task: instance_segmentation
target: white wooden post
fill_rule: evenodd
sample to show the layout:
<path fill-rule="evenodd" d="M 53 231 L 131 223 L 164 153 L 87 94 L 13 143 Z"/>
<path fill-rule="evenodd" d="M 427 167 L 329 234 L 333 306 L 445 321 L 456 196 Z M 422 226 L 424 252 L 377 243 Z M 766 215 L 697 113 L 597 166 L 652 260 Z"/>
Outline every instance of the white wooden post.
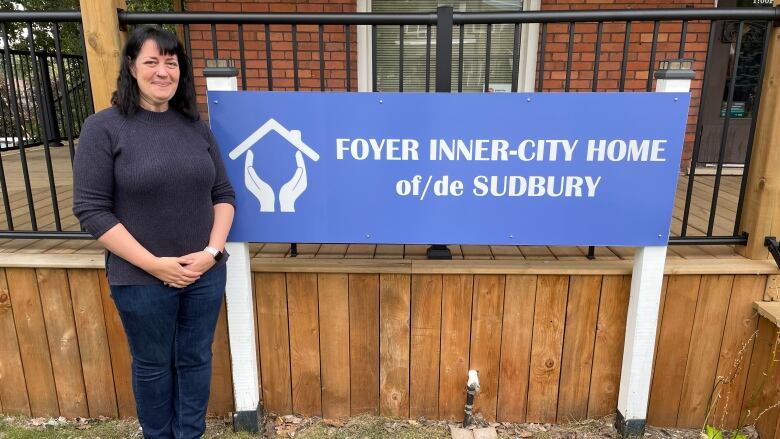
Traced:
<path fill-rule="evenodd" d="M 651 246 L 640 248 L 635 254 L 627 319 L 621 378 L 618 400 L 618 407 L 615 425 L 623 437 L 644 435 L 651 379 L 653 367 L 654 351 L 667 246 Z M 656 92 L 688 92 L 694 75 L 689 60 L 662 61 L 660 70 L 656 72 Z"/>
<path fill-rule="evenodd" d="M 234 430 L 258 432 L 259 388 L 258 369 L 256 353 L 256 336 L 250 262 L 247 242 L 227 242 L 224 249 L 230 254 L 227 264 L 227 279 L 226 292 L 227 314 L 234 394 L 235 411 L 233 415 Z M 237 71 L 231 62 L 208 60 L 204 73 L 209 91 L 237 91 Z M 209 106 L 218 105 L 218 102 L 209 102 Z"/>

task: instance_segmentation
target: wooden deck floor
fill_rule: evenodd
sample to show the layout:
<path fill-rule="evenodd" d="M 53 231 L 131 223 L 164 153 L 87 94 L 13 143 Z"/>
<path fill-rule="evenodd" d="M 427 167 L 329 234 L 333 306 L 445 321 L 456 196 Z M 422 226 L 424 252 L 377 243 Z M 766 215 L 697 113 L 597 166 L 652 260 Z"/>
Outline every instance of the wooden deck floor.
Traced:
<path fill-rule="evenodd" d="M 500 259 L 553 260 L 583 259 L 587 253 L 587 247 L 516 246 L 470 246 L 450 245 L 454 258 L 479 260 Z M 426 245 L 335 245 L 303 244 L 298 246 L 299 256 L 305 258 L 416 259 L 425 257 Z M 56 230 L 51 190 L 43 147 L 34 147 L 25 152 L 38 230 Z M 5 151 L 1 156 L 12 213 L 12 219 L 15 230 L 31 230 L 31 217 L 23 176 L 20 151 Z M 65 254 L 70 253 L 95 254 L 103 252 L 100 244 L 93 240 L 31 239 L 0 239 L 0 253 L 45 254 Z M 72 213 L 72 174 L 69 150 L 67 146 L 50 148 L 57 192 L 58 209 L 63 230 L 78 231 L 80 227 Z M 700 236 L 706 233 L 715 176 L 696 176 L 689 220 L 688 236 Z M 715 235 L 731 235 L 736 214 L 741 176 L 723 176 L 721 182 L 714 231 Z M 732 246 L 670 246 L 668 256 L 672 258 L 695 259 L 724 258 L 738 258 Z M 257 244 L 249 247 L 254 258 L 279 257 L 290 257 L 290 246 L 286 244 Z M 688 177 L 680 176 L 671 231 L 673 236 L 679 236 Z M 635 249 L 623 247 L 597 247 L 596 252 L 597 259 L 631 259 Z M 0 229 L 7 229 L 6 211 L 0 206 Z"/>

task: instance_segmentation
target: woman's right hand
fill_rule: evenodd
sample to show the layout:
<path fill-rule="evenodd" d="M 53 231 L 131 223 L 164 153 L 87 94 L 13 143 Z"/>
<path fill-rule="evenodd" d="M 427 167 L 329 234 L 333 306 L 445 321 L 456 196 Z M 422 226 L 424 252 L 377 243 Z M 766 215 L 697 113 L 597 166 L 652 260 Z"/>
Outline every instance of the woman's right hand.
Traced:
<path fill-rule="evenodd" d="M 171 257 L 159 257 L 145 270 L 160 280 L 168 286 L 176 288 L 184 288 L 199 279 L 202 273 L 185 268 L 180 262 L 181 258 Z"/>

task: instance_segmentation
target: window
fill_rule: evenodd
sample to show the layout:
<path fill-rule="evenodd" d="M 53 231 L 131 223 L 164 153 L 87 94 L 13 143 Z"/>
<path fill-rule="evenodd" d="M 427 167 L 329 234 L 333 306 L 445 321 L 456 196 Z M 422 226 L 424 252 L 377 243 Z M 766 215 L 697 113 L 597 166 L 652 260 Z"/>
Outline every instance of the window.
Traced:
<path fill-rule="evenodd" d="M 383 25 L 376 28 L 376 79 L 378 91 L 400 91 L 401 69 L 403 65 L 403 91 L 426 91 L 426 75 L 429 89 L 435 90 L 436 62 L 436 26 L 416 25 L 403 26 L 403 38 L 401 38 L 401 25 Z M 406 13 L 435 12 L 438 6 L 452 6 L 456 12 L 478 12 L 517 11 L 523 9 L 523 0 L 371 0 L 371 11 L 379 13 Z M 463 30 L 463 40 L 462 91 L 485 91 L 485 73 L 488 25 L 464 25 Z M 497 24 L 492 26 L 490 38 L 490 63 L 488 87 L 492 91 L 510 91 L 512 84 L 512 58 L 515 41 L 515 24 Z M 458 90 L 459 77 L 461 26 L 453 26 L 452 91 Z M 400 60 L 400 47 L 403 39 L 403 64 Z M 426 53 L 428 37 L 430 40 L 430 55 Z M 426 56 L 430 56 L 430 62 L 426 67 Z"/>

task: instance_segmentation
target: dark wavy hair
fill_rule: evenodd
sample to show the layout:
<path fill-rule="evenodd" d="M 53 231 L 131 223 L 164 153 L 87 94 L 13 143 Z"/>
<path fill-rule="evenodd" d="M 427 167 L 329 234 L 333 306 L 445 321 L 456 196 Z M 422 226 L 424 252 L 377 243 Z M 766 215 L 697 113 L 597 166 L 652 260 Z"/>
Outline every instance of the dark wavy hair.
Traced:
<path fill-rule="evenodd" d="M 131 67 L 134 63 L 144 43 L 148 40 L 154 40 L 163 55 L 175 55 L 178 59 L 180 72 L 177 90 L 169 102 L 169 106 L 193 120 L 199 119 L 193 78 L 191 72 L 191 63 L 185 52 L 184 47 L 178 40 L 175 35 L 168 31 L 155 26 L 140 26 L 134 30 L 124 47 L 122 53 L 122 62 L 117 80 L 117 87 L 112 96 L 111 103 L 116 106 L 123 115 L 134 115 L 139 109 L 140 93 L 136 78 L 131 74 Z"/>

